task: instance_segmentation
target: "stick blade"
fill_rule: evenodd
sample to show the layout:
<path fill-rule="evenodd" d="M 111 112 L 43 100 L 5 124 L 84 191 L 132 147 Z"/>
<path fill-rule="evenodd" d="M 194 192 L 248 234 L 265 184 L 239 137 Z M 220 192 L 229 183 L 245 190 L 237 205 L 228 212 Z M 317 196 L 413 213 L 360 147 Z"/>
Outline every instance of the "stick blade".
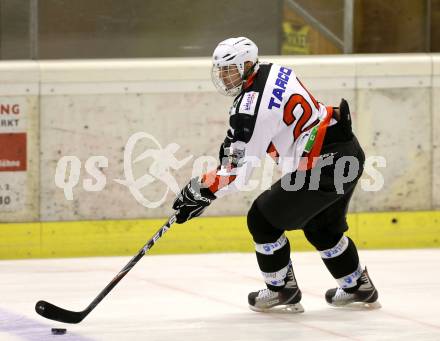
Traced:
<path fill-rule="evenodd" d="M 44 301 L 38 301 L 36 304 L 35 309 L 38 314 L 48 319 L 49 319 L 65 323 L 69 323 L 74 324 L 78 323 L 82 321 L 86 315 L 81 312 L 75 312 L 66 310 L 62 308 L 56 306 L 48 302 Z"/>

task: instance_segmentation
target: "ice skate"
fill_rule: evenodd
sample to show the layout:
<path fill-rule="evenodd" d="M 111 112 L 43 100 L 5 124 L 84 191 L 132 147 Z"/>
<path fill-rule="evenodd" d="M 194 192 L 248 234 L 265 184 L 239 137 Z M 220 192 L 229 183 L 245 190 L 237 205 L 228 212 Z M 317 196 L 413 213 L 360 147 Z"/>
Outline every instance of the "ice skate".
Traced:
<path fill-rule="evenodd" d="M 249 308 L 254 311 L 261 312 L 293 313 L 300 313 L 305 311 L 300 302 L 302 295 L 300 290 L 298 287 L 292 268 L 290 268 L 287 274 L 286 283 L 285 287 L 281 290 L 276 292 L 269 289 L 268 288 L 260 290 L 256 292 L 251 292 L 248 296 Z"/>
<path fill-rule="evenodd" d="M 378 293 L 371 280 L 369 277 L 366 267 L 358 281 L 360 284 L 359 288 L 355 291 L 351 293 L 347 292 L 341 288 L 337 288 L 329 289 L 326 293 L 325 297 L 328 304 L 332 306 L 339 307 L 361 308 L 372 309 L 377 309 L 381 307 L 380 303 L 378 301 Z"/>

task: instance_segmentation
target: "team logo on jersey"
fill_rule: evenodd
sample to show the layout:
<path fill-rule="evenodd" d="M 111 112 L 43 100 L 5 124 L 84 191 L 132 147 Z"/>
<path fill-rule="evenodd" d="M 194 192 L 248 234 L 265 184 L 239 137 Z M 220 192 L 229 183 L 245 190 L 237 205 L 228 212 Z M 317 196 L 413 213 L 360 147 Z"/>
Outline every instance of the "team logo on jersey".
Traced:
<path fill-rule="evenodd" d="M 283 67 L 280 67 L 280 69 L 276 79 L 274 88 L 272 92 L 272 95 L 269 102 L 268 109 L 272 109 L 273 107 L 278 108 L 280 108 L 283 100 L 283 96 L 285 91 L 286 91 L 286 86 L 289 80 L 290 76 L 292 72 L 292 69 L 287 68 Z"/>
<path fill-rule="evenodd" d="M 244 94 L 239 109 L 239 113 L 254 115 L 256 105 L 258 98 L 259 93 L 251 91 Z"/>

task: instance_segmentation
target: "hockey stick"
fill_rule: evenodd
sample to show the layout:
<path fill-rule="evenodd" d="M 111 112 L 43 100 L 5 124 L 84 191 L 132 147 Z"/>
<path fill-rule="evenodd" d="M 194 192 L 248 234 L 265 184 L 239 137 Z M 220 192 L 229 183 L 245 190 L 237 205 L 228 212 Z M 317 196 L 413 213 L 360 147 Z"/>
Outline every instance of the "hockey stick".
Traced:
<path fill-rule="evenodd" d="M 104 298 L 119 282 L 136 264 L 156 242 L 167 231 L 176 220 L 176 216 L 174 215 L 169 218 L 166 224 L 161 227 L 156 233 L 139 251 L 128 263 L 111 281 L 89 305 L 85 310 L 78 312 L 66 310 L 45 301 L 37 301 L 35 308 L 36 312 L 42 316 L 49 319 L 65 323 L 75 324 L 81 322 Z"/>

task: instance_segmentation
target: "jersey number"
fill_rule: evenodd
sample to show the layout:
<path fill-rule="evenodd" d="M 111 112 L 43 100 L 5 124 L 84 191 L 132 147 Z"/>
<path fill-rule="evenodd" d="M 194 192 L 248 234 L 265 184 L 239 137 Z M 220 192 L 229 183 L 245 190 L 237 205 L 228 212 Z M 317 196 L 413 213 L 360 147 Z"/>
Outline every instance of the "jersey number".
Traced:
<path fill-rule="evenodd" d="M 303 111 L 303 113 L 295 126 L 293 131 L 294 139 L 295 140 L 304 132 L 311 128 L 316 124 L 312 124 L 305 128 L 304 127 L 307 122 L 308 122 L 312 115 L 312 110 L 311 106 L 303 96 L 299 94 L 293 94 L 289 99 L 286 104 L 284 108 L 283 115 L 283 119 L 284 123 L 288 126 L 292 125 L 296 119 L 293 112 L 297 105 L 300 105 Z"/>

